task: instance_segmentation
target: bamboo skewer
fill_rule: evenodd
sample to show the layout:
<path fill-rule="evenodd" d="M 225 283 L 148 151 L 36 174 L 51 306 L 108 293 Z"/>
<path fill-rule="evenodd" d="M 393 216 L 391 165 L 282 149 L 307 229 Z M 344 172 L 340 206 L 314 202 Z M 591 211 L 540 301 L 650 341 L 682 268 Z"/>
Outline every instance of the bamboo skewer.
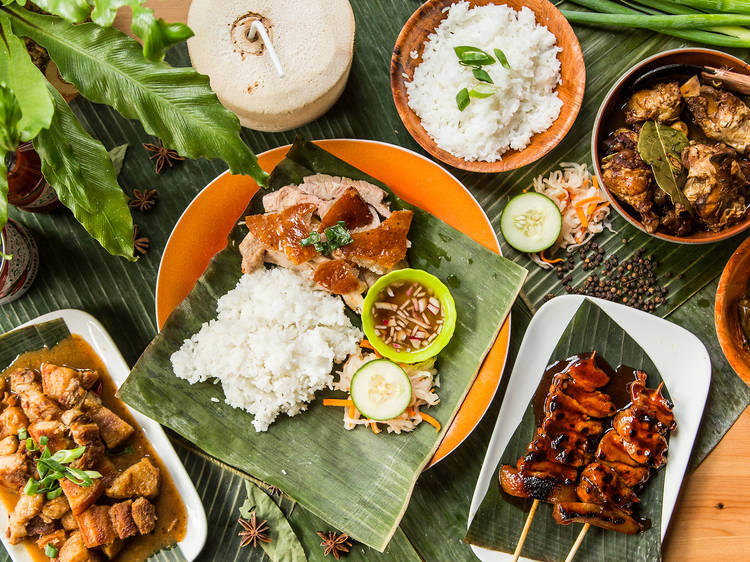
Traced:
<path fill-rule="evenodd" d="M 586 534 L 590 527 L 590 523 L 586 523 L 583 527 L 570 551 L 568 555 L 565 560 L 565 562 L 570 562 L 574 559 L 575 555 L 581 544 Z"/>
<path fill-rule="evenodd" d="M 541 500 L 535 499 L 533 502 L 525 523 L 521 534 L 518 541 L 515 551 L 513 555 L 513 562 L 517 562 L 519 558 L 524 544 L 534 516 L 537 508 Z"/>

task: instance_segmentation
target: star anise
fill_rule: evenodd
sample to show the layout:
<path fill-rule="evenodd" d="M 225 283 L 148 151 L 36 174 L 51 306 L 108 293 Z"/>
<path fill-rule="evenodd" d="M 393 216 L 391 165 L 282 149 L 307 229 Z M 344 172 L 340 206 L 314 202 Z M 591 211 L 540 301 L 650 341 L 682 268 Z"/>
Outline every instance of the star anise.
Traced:
<path fill-rule="evenodd" d="M 159 175 L 165 163 L 172 167 L 174 161 L 180 161 L 184 160 L 184 157 L 180 156 L 176 151 L 165 147 L 159 138 L 158 145 L 150 143 L 143 143 L 143 147 L 153 154 L 148 158 L 151 160 L 155 159 L 155 173 Z"/>
<path fill-rule="evenodd" d="M 324 550 L 324 557 L 332 553 L 336 560 L 339 560 L 342 555 L 349 552 L 352 545 L 348 535 L 344 534 L 339 534 L 332 531 L 326 533 L 318 531 L 317 534 L 322 539 L 321 546 Z"/>
<path fill-rule="evenodd" d="M 135 208 L 142 212 L 146 212 L 152 209 L 156 203 L 157 199 L 157 192 L 155 189 L 145 190 L 134 189 L 132 198 L 130 199 L 128 203 L 131 208 Z"/>
<path fill-rule="evenodd" d="M 145 236 L 139 236 L 139 229 L 137 224 L 134 224 L 134 248 L 136 252 L 145 255 L 148 251 L 150 244 L 150 239 Z"/>
<path fill-rule="evenodd" d="M 267 489 L 267 492 L 272 495 L 281 495 L 281 490 L 277 487 L 273 485 L 269 485 Z"/>
<path fill-rule="evenodd" d="M 250 544 L 254 547 L 257 547 L 259 541 L 265 543 L 270 543 L 271 541 L 268 535 L 269 528 L 266 519 L 258 524 L 255 511 L 252 511 L 249 521 L 241 517 L 238 521 L 243 528 L 239 535 L 242 539 L 240 547 L 244 547 Z"/>

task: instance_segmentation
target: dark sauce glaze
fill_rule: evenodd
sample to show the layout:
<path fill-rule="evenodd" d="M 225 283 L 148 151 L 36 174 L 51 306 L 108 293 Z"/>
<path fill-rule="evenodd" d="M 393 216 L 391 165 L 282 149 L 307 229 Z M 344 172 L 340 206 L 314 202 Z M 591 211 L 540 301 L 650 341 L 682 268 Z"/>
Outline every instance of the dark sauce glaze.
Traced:
<path fill-rule="evenodd" d="M 598 390 L 609 395 L 617 411 L 629 407 L 632 403 L 630 392 L 630 383 L 636 380 L 635 374 L 637 370 L 627 365 L 620 365 L 614 368 L 602 357 L 597 354 L 594 359 L 595 366 L 605 372 L 609 378 L 608 384 Z M 533 409 L 536 428 L 540 427 L 545 417 L 545 402 L 554 376 L 576 363 L 590 358 L 593 352 L 585 352 L 555 362 L 549 365 L 545 371 L 533 396 L 531 404 Z M 506 502 L 526 511 L 533 500 L 518 497 L 508 494 L 499 486 L 501 495 Z M 643 524 L 646 530 L 651 527 L 650 519 L 642 517 L 638 514 L 638 507 L 636 504 L 632 517 Z M 614 431 L 612 427 L 612 417 L 603 419 L 605 428 L 600 437 L 610 431 Z M 552 485 L 538 478 L 540 486 Z M 650 478 L 635 491 L 640 492 Z"/>

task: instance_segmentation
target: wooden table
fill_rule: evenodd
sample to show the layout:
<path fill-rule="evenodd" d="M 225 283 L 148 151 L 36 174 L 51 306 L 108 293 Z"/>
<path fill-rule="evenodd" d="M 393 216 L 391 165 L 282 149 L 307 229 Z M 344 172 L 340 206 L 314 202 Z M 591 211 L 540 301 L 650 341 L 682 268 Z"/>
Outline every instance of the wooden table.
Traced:
<path fill-rule="evenodd" d="M 676 561 L 707 560 L 737 560 L 750 559 L 750 408 L 744 413 L 711 454 L 686 480 L 664 547 L 665 559 Z M 168 21 L 186 21 L 190 0 L 172 0 L 168 3 L 153 1 L 149 3 L 156 11 L 158 16 Z M 118 19 L 118 26 L 127 28 L 127 14 L 122 14 Z"/>

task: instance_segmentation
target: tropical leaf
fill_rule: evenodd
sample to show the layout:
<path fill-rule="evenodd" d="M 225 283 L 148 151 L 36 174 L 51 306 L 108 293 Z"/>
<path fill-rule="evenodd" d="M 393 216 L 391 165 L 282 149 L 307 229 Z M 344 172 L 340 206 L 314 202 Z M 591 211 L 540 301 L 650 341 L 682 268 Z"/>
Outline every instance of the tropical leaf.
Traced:
<path fill-rule="evenodd" d="M 253 511 L 259 523 L 265 519 L 268 523 L 269 530 L 268 537 L 271 541 L 259 543 L 272 562 L 301 562 L 307 560 L 302 546 L 289 523 L 283 511 L 266 493 L 253 483 L 246 481 L 245 486 L 248 497 L 239 509 L 241 516 L 249 520 Z"/>
<path fill-rule="evenodd" d="M 686 135 L 678 130 L 654 121 L 646 121 L 639 132 L 637 148 L 642 159 L 651 166 L 657 185 L 669 196 L 677 211 L 686 210 L 692 212 L 692 206 L 682 190 L 687 174 L 685 169 L 681 162 L 681 154 L 684 148 L 690 144 Z"/>
<path fill-rule="evenodd" d="M 71 334 L 64 321 L 59 318 L 48 322 L 35 324 L 0 335 L 0 373 L 6 369 L 23 353 L 40 349 L 44 347 L 53 347 Z"/>
<path fill-rule="evenodd" d="M 412 265 L 424 269 L 451 283 L 459 318 L 454 337 L 439 356 L 440 403 L 429 412 L 443 424 L 440 434 L 424 424 L 411 433 L 396 435 L 344 430 L 340 410 L 323 407 L 320 399 L 313 402 L 302 416 L 278 418 L 266 433 L 254 433 L 251 415 L 226 405 L 219 386 L 209 383 L 193 385 L 173 375 L 169 356 L 204 323 L 215 317 L 217 298 L 235 286 L 241 274 L 237 241 L 244 235 L 244 227 L 237 227 L 227 248 L 216 255 L 205 274 L 148 348 L 119 392 L 123 400 L 168 426 L 210 454 L 284 491 L 329 525 L 382 552 L 395 531 L 418 475 L 432 456 L 474 378 L 521 285 L 525 272 L 422 210 L 415 209 L 409 238 L 414 241 L 407 258 Z M 276 189 L 316 172 L 368 180 L 388 190 L 385 185 L 310 143 L 298 140 L 271 177 L 271 187 Z M 391 194 L 391 208 L 414 208 Z M 481 275 L 465 267 L 471 261 L 483 264 Z"/>
<path fill-rule="evenodd" d="M 46 12 L 59 16 L 67 21 L 71 23 L 77 23 L 82 22 L 89 17 L 91 10 L 91 6 L 87 0 L 32 0 L 33 3 Z"/>
<path fill-rule="evenodd" d="M 8 191 L 9 187 L 7 174 L 6 155 L 15 150 L 20 138 L 19 123 L 21 119 L 21 111 L 16 98 L 11 90 L 0 84 L 0 232 L 7 222 L 8 214 Z M 1 252 L 0 256 L 6 256 Z"/>
<path fill-rule="evenodd" d="M 54 111 L 52 99 L 46 87 L 47 82 L 41 72 L 33 63 L 23 42 L 13 34 L 10 19 L 6 14 L 0 14 L 0 22 L 3 36 L 0 40 L 0 82 L 13 91 L 18 103 L 21 113 L 21 118 L 18 124 L 21 141 L 28 141 L 35 137 L 39 131 L 49 126 Z"/>
<path fill-rule="evenodd" d="M 267 174 L 260 167 L 255 156 L 239 136 L 239 122 L 236 116 L 222 106 L 210 88 L 208 78 L 197 73 L 191 68 L 174 68 L 162 62 L 155 62 L 145 59 L 137 42 L 119 31 L 87 23 L 72 26 L 60 18 L 36 14 L 14 7 L 4 8 L 12 14 L 14 29 L 45 47 L 59 68 L 63 78 L 74 84 L 85 97 L 95 102 L 109 104 L 125 117 L 139 120 L 147 132 L 160 138 L 165 145 L 190 158 L 220 158 L 228 164 L 233 173 L 250 175 L 263 186 L 267 183 Z"/>
<path fill-rule="evenodd" d="M 182 42 L 195 35 L 191 29 L 182 23 L 168 23 L 161 19 L 156 19 L 152 9 L 137 5 L 132 8 L 132 19 L 131 28 L 134 34 L 142 40 L 144 57 L 153 61 L 161 61 L 169 47 Z"/>
<path fill-rule="evenodd" d="M 55 102 L 55 112 L 51 126 L 42 132 L 34 139 L 33 144 L 41 159 L 44 177 L 56 191 L 61 202 L 72 211 L 78 221 L 109 253 L 133 260 L 133 225 L 126 197 L 117 181 L 112 161 L 103 145 L 85 132 L 63 98 L 52 86 L 47 85 Z"/>
<path fill-rule="evenodd" d="M 528 500 L 518 501 L 502 492 L 498 480 L 498 470 L 504 464 L 515 464 L 533 438 L 536 428 L 534 408 L 531 402 L 503 453 L 486 495 L 471 524 L 465 540 L 479 546 L 513 553 L 532 502 Z M 582 353 L 594 351 L 614 367 L 622 365 L 648 372 L 648 387 L 656 388 L 662 381 L 658 371 L 646 352 L 613 320 L 600 308 L 590 300 L 585 300 L 569 323 L 547 363 L 552 363 Z M 659 560 L 661 556 L 661 517 L 665 470 L 661 470 L 652 475 L 640 497 L 639 514 L 651 520 L 651 528 L 641 534 L 629 536 L 591 527 L 575 557 L 577 561 L 598 562 L 605 559 L 626 562 L 639 562 L 643 560 Z M 537 509 L 523 549 L 523 556 L 538 560 L 560 560 L 566 557 L 581 529 L 581 525 L 559 525 L 552 519 L 552 505 L 542 501 Z M 541 381 L 542 373 L 527 373 Z"/>

